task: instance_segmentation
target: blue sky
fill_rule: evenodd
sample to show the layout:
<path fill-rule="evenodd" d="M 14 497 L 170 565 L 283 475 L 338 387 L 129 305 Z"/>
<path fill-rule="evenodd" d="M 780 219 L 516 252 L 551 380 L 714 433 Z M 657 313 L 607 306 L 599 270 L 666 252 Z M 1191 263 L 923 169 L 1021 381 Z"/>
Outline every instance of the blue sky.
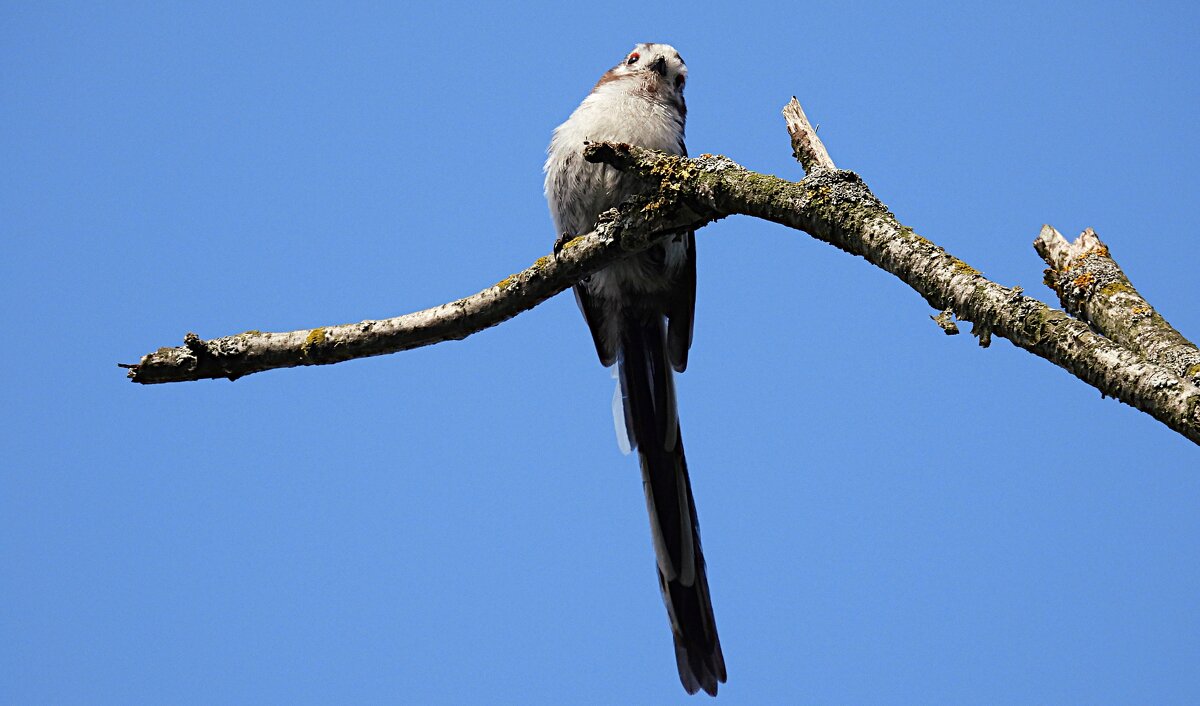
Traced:
<path fill-rule="evenodd" d="M 115 366 L 194 331 L 207 338 L 250 329 L 285 330 L 401 314 L 477 291 L 547 252 L 554 235 L 540 189 L 547 138 L 601 74 L 639 41 L 672 42 L 689 63 L 689 149 L 724 154 L 756 170 L 799 179 L 778 109 L 798 94 L 839 166 L 858 171 L 903 221 L 998 281 L 1050 301 L 1031 242 L 1044 221 L 1071 235 L 1094 226 L 1141 291 L 1184 333 L 1200 337 L 1200 251 L 1196 245 L 1200 13 L 1193 4 L 813 4 L 511 5 L 83 4 L 7 3 L 0 14 L 0 227 L 5 245 L 0 281 L 6 307 L 4 459 L 0 497 L 0 701 L 8 703 L 681 703 L 635 461 L 617 452 L 610 417 L 611 384 L 569 295 L 465 341 L 336 366 L 271 372 L 237 380 L 137 388 Z M 700 232 L 698 310 L 690 368 L 677 387 L 728 676 L 721 703 L 1194 703 L 1200 700 L 1200 450 L 1164 427 L 1000 339 L 984 351 L 968 336 L 944 337 L 916 293 L 862 261 L 776 225 L 732 217 Z"/>

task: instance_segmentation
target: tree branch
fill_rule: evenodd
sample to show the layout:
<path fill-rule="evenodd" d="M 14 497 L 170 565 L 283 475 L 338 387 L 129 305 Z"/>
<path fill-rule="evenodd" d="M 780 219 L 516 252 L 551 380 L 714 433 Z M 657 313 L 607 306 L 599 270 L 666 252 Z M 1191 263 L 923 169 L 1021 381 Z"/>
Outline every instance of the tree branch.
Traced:
<path fill-rule="evenodd" d="M 1200 384 L 1200 349 L 1171 326 L 1136 290 L 1112 257 L 1109 249 L 1089 227 L 1073 242 L 1069 242 L 1053 227 L 1045 224 L 1033 246 L 1049 266 L 1045 273 L 1045 283 L 1056 292 L 1065 310 L 1089 323 L 1107 337 L 1196 384 Z"/>
<path fill-rule="evenodd" d="M 205 342 L 191 334 L 183 347 L 160 349 L 129 368 L 134 382 L 163 382 L 218 377 L 234 378 L 269 368 L 327 363 L 402 350 L 463 337 L 503 321 L 561 291 L 587 275 L 676 231 L 699 227 L 725 215 L 744 214 L 792 227 L 864 259 L 903 280 L 937 309 L 973 323 L 973 331 L 985 346 L 993 333 L 1061 367 L 1101 391 L 1147 413 L 1200 445 L 1200 387 L 1092 330 L 1086 323 L 982 276 L 978 271 L 900 223 L 854 172 L 837 170 L 797 103 L 786 111 L 795 152 L 810 174 L 798 183 L 749 171 L 725 157 L 706 155 L 691 160 L 621 144 L 589 144 L 583 158 L 639 176 L 654 192 L 605 215 L 593 234 L 570 241 L 559 256 L 540 258 L 532 267 L 470 297 L 399 318 L 278 334 L 251 332 Z"/>
<path fill-rule="evenodd" d="M 812 126 L 797 99 L 794 95 L 782 110 L 793 149 L 793 155 L 802 165 L 807 175 L 818 169 L 836 169 L 836 166 L 816 133 L 816 129 Z"/>
<path fill-rule="evenodd" d="M 251 331 L 206 341 L 193 333 L 186 334 L 183 346 L 162 348 L 145 356 L 136 364 L 121 364 L 133 382 L 151 384 L 221 378 L 232 380 L 249 374 L 277 368 L 329 364 L 352 359 L 388 354 L 450 340 L 459 340 L 504 321 L 565 290 L 579 280 L 630 253 L 641 251 L 672 233 L 704 225 L 718 216 L 690 211 L 674 201 L 635 199 L 603 214 L 594 232 L 568 241 L 558 253 L 539 258 L 531 266 L 471 296 L 428 309 L 393 318 L 278 333 Z"/>
<path fill-rule="evenodd" d="M 1007 288 L 989 280 L 968 264 L 899 223 L 854 172 L 820 169 L 798 183 L 751 172 L 723 157 L 703 157 L 691 160 L 623 145 L 598 144 L 585 149 L 585 159 L 602 162 L 655 183 L 695 209 L 752 216 L 802 230 L 816 238 L 863 258 L 907 283 L 937 310 L 951 310 L 958 318 L 972 322 L 982 344 L 993 333 L 1053 363 L 1108 395 L 1147 413 L 1194 442 L 1200 445 L 1200 387 L 1096 333 L 1085 323 L 1024 295 L 1019 287 Z"/>

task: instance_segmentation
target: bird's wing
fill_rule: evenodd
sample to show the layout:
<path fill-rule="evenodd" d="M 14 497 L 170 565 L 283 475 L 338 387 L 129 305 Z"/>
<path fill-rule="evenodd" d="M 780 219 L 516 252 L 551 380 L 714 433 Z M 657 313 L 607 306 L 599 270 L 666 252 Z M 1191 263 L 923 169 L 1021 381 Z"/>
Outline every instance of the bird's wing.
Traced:
<path fill-rule="evenodd" d="M 678 372 L 683 372 L 687 368 L 688 352 L 692 343 L 696 292 L 696 247 L 694 230 L 678 236 L 686 240 L 685 260 L 680 269 L 669 296 L 666 313 L 669 320 L 667 334 L 667 353 L 671 366 Z"/>
<path fill-rule="evenodd" d="M 606 330 L 609 326 L 606 310 L 588 290 L 584 283 L 575 284 L 573 289 L 577 303 L 591 332 L 598 357 L 604 366 L 612 366 L 616 361 L 616 352 L 614 342 L 607 340 Z"/>

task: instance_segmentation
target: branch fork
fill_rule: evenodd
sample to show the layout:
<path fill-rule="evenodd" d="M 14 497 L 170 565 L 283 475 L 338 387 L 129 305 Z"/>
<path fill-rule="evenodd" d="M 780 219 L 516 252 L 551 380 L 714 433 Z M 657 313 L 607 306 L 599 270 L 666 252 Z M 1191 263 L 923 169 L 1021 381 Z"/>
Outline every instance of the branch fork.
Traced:
<path fill-rule="evenodd" d="M 181 347 L 159 349 L 126 368 L 133 382 L 152 383 L 236 377 L 276 368 L 333 363 L 354 358 L 386 354 L 465 337 L 525 311 L 620 258 L 646 248 L 676 232 L 696 229 L 728 215 L 746 215 L 789 226 L 869 261 L 912 287 L 940 314 L 932 318 L 948 334 L 957 333 L 954 317 L 969 322 L 984 348 L 994 334 L 1057 365 L 1098 390 L 1148 414 L 1200 445 L 1200 350 L 1167 323 L 1137 292 L 1091 229 L 1072 243 L 1045 225 L 1034 246 L 1049 266 L 1045 281 L 1060 297 L 1062 311 L 985 278 L 979 271 L 900 223 L 854 172 L 838 170 L 795 97 L 783 110 L 794 153 L 808 175 L 798 183 L 750 171 L 725 157 L 706 154 L 689 159 L 622 144 L 595 143 L 584 146 L 583 157 L 645 180 L 649 193 L 604 213 L 593 232 L 571 239 L 530 266 L 477 293 L 443 305 L 393 318 L 280 333 L 249 332 L 206 341 L 190 333 Z"/>

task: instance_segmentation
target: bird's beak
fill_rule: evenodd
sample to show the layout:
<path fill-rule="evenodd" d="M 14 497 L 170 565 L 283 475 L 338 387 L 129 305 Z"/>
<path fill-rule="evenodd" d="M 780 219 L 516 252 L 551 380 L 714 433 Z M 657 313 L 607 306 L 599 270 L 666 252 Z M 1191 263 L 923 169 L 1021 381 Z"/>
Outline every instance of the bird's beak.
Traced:
<path fill-rule="evenodd" d="M 665 77 L 667 70 L 665 57 L 660 56 L 648 65 L 648 68 L 658 73 L 660 77 Z"/>

